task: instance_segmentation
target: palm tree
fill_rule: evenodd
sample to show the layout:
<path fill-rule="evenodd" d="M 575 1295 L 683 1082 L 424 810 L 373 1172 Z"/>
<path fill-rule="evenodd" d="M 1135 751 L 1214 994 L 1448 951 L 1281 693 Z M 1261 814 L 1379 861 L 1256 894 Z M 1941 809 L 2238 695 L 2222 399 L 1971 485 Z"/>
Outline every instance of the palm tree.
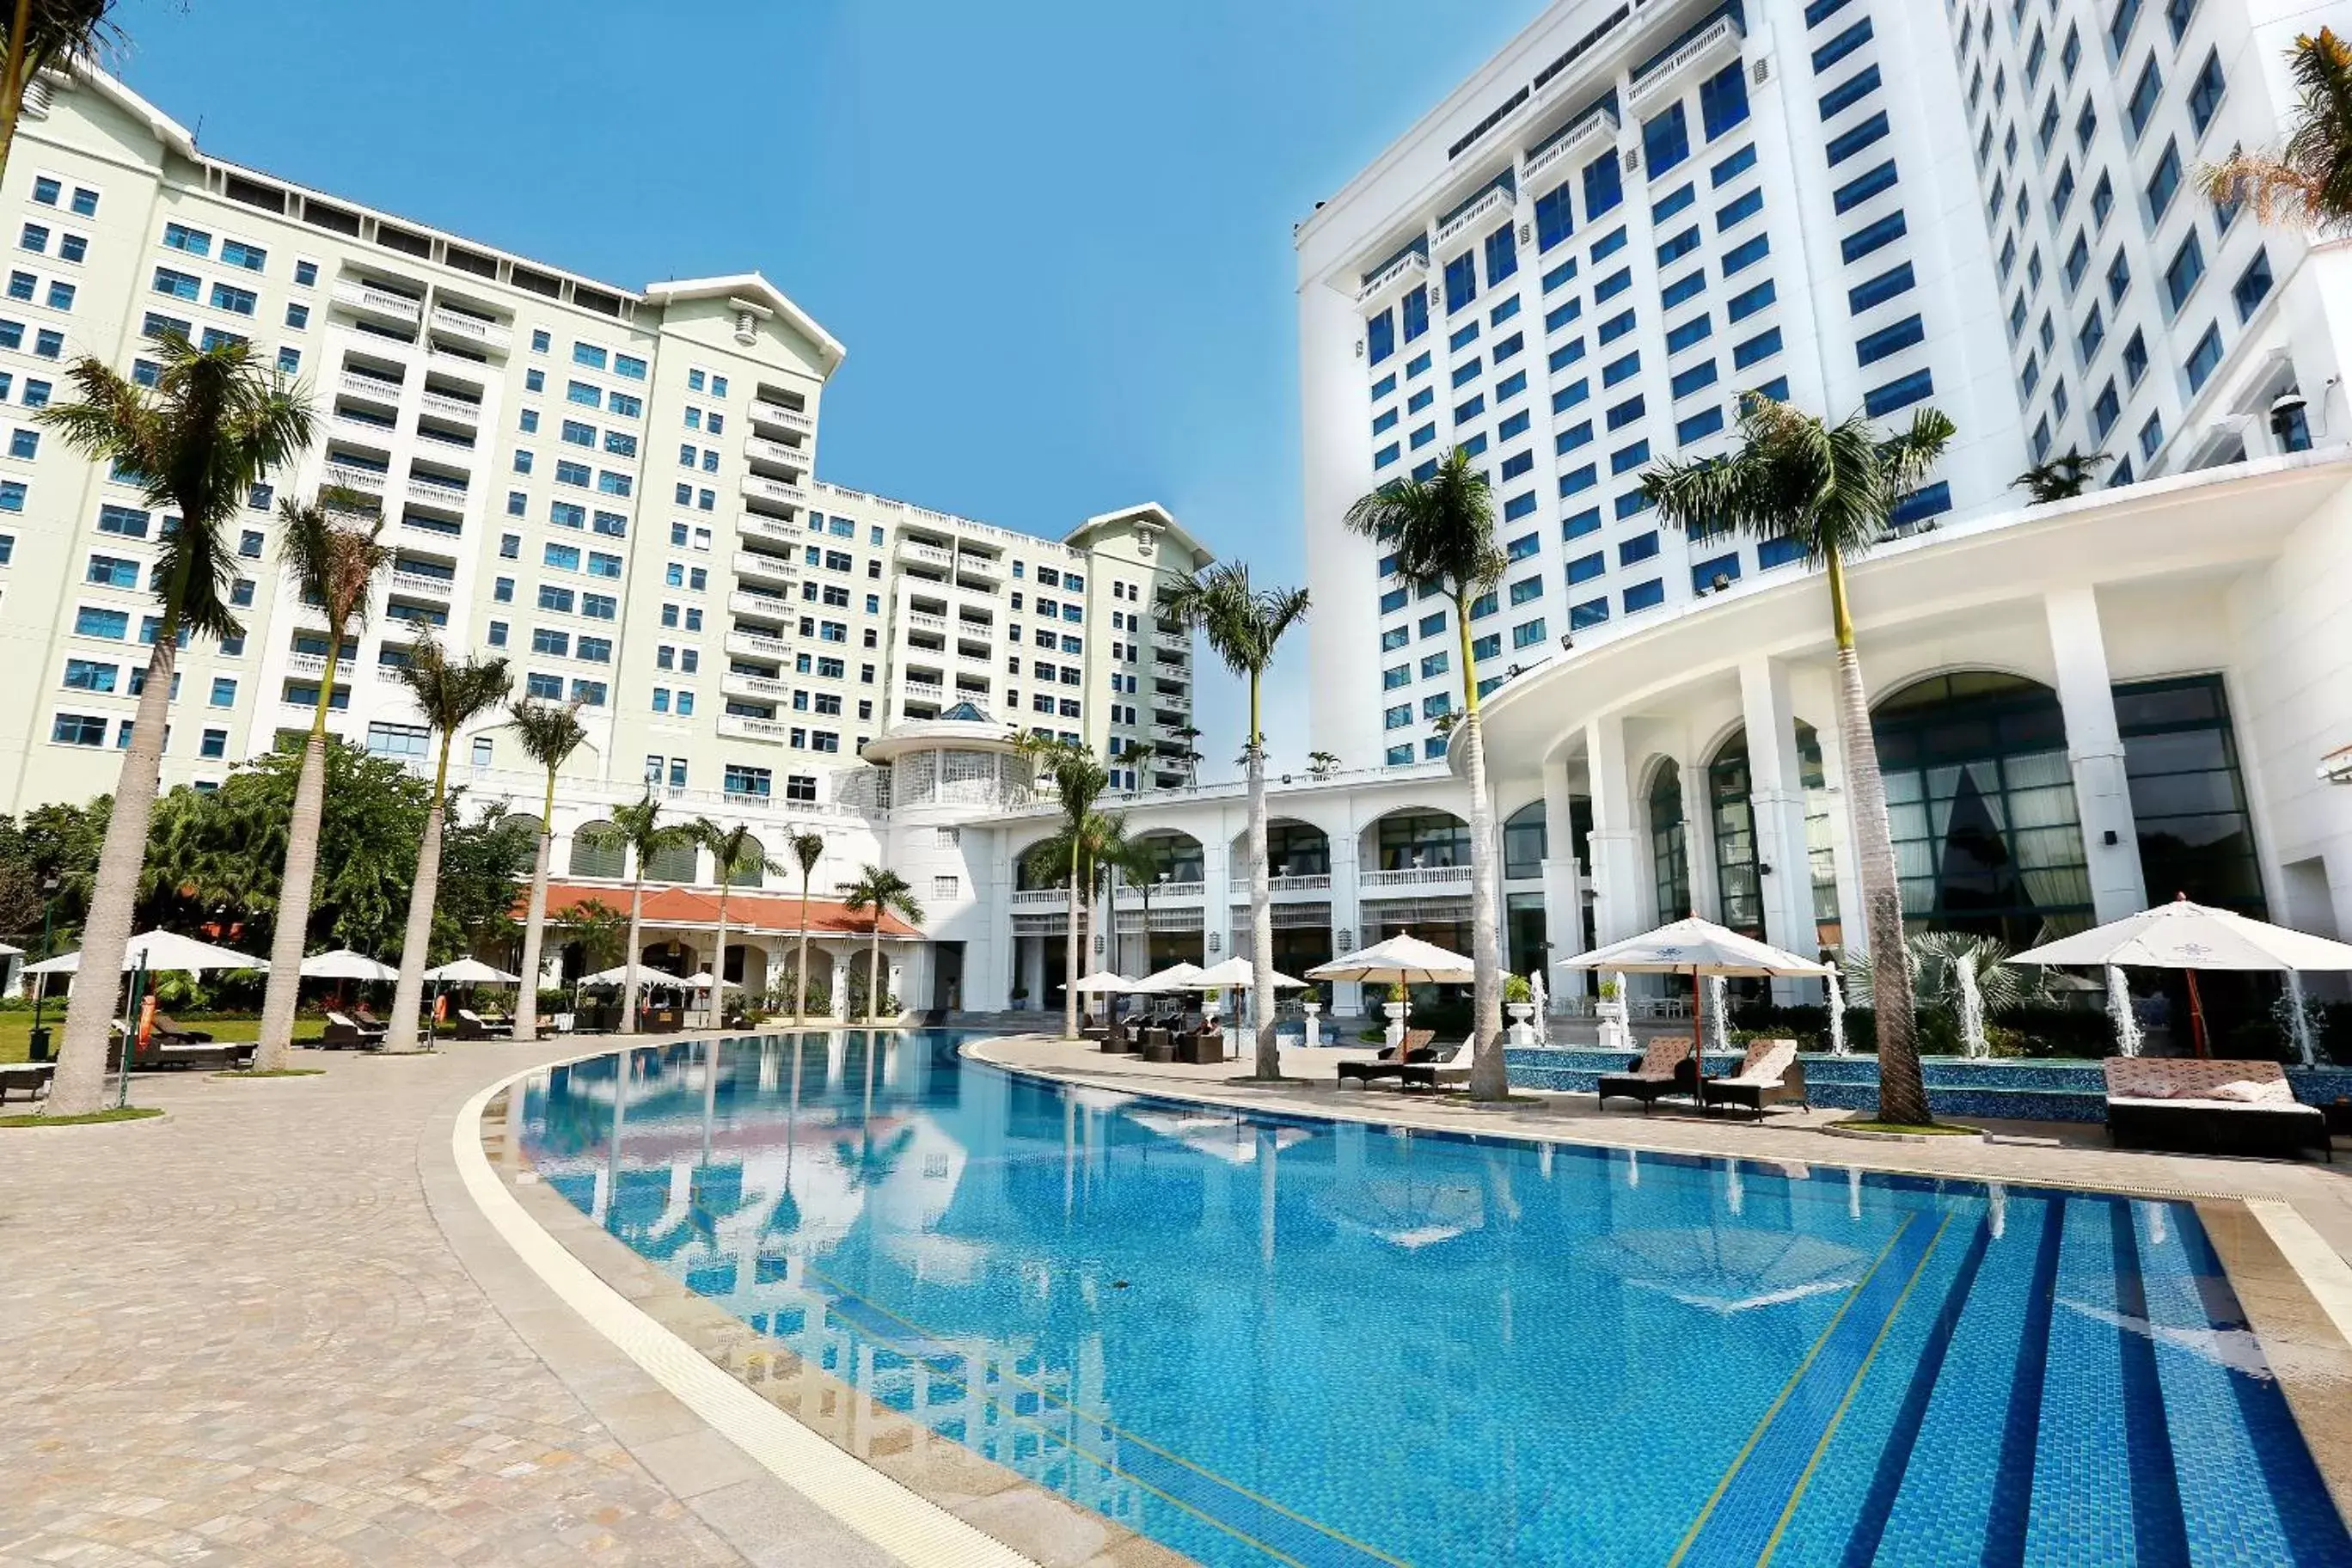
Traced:
<path fill-rule="evenodd" d="M 609 824 L 583 829 L 583 835 L 594 848 L 625 850 L 633 858 L 635 875 L 630 905 L 621 1029 L 624 1034 L 636 1033 L 638 994 L 641 986 L 642 910 L 648 867 L 655 858 L 668 850 L 696 843 L 691 826 L 680 824 L 664 825 L 659 821 L 662 806 L 648 790 L 638 804 L 615 809 Z"/>
<path fill-rule="evenodd" d="M 1492 806 L 1487 786 L 1476 664 L 1471 628 L 1472 605 L 1497 584 L 1507 563 L 1494 532 L 1494 510 L 1489 481 L 1464 450 L 1457 447 L 1428 479 L 1396 481 L 1359 500 L 1346 516 L 1349 530 L 1383 544 L 1394 554 L 1396 576 L 1416 589 L 1435 588 L 1453 602 L 1464 701 L 1461 719 L 1449 732 L 1465 758 L 1470 789 L 1474 951 L 1474 1039 L 1470 1089 L 1474 1100 L 1507 1100 L 1508 1083 L 1501 1051 L 1501 964 L 1496 937 Z"/>
<path fill-rule="evenodd" d="M 911 924 L 919 924 L 926 917 L 909 885 L 895 871 L 868 863 L 863 866 L 857 880 L 839 885 L 845 908 L 851 913 L 869 915 L 870 950 L 867 1008 L 869 1019 L 878 1020 L 883 1016 L 884 991 L 879 956 L 879 931 L 884 917 L 895 913 Z"/>
<path fill-rule="evenodd" d="M 1885 800 L 1847 596 L 1844 564 L 1881 539 L 1895 506 L 1930 473 L 1956 432 L 1950 418 L 1932 407 L 1919 410 L 1905 432 L 1882 437 L 1858 412 L 1835 426 L 1758 394 L 1743 398 L 1738 448 L 1725 457 L 1664 464 L 1642 475 L 1643 490 L 1671 522 L 1688 531 L 1732 530 L 1763 539 L 1793 541 L 1826 570 L 1837 656 L 1838 713 L 1868 945 L 1874 967 L 1881 1120 L 1906 1125 L 1928 1125 L 1931 1118 L 1920 1072 L 1910 975 L 1906 969 L 1904 917 Z"/>
<path fill-rule="evenodd" d="M 786 845 L 802 876 L 799 930 L 794 972 L 793 1017 L 796 1024 L 804 1022 L 807 990 L 805 968 L 808 947 L 810 885 L 813 873 L 824 856 L 826 841 L 821 833 L 804 831 L 792 834 Z"/>
<path fill-rule="evenodd" d="M 734 876 L 749 873 L 780 874 L 786 868 L 779 861 L 767 856 L 748 823 L 727 829 L 707 818 L 698 818 L 690 826 L 698 844 L 710 852 L 719 886 L 711 1011 L 714 1017 L 723 1016 L 724 963 L 727 932 L 727 904 Z"/>
<path fill-rule="evenodd" d="M 1150 896 L 1162 868 L 1159 849 L 1146 837 L 1122 837 L 1117 848 L 1105 856 L 1106 866 L 1128 884 L 1139 889 L 1141 900 L 1143 943 L 1142 973 L 1150 973 Z M 1109 968 L 1118 970 L 1116 920 L 1114 916 Z"/>
<path fill-rule="evenodd" d="M 306 506 L 289 499 L 281 504 L 281 561 L 305 604 L 320 608 L 326 620 L 328 648 L 290 814 L 256 1062 L 260 1070 L 282 1070 L 290 1046 L 299 998 L 299 971 L 312 902 L 324 805 L 329 719 L 345 637 L 364 622 L 375 577 L 391 560 L 394 551 L 380 541 L 381 516 L 362 526 L 337 520 L 336 513 L 357 514 L 358 497 L 330 489 Z"/>
<path fill-rule="evenodd" d="M 1091 952 L 1096 893 L 1106 886 L 1112 865 L 1129 847 L 1124 815 L 1089 811 L 1074 825 L 1067 822 L 1050 837 L 1031 847 L 1025 858 L 1030 876 L 1037 881 L 1065 880 L 1082 890 L 1079 897 L 1074 963 L 1084 963 L 1084 955 Z M 1075 981 L 1080 977 L 1074 971 L 1069 977 L 1072 1000 L 1076 1000 Z"/>
<path fill-rule="evenodd" d="M 2082 453 L 2078 447 L 2071 447 L 2066 453 L 2034 465 L 2012 480 L 2010 488 L 2027 489 L 2035 504 L 2050 503 L 2079 497 L 2099 468 L 2114 462 L 2111 456 L 2104 452 Z"/>
<path fill-rule="evenodd" d="M 1045 762 L 1063 816 L 1056 837 L 1066 847 L 1083 844 L 1096 803 L 1108 787 L 1108 773 L 1087 748 L 1056 742 L 1024 738 L 1024 749 Z M 1083 854 L 1070 853 L 1054 857 L 1058 874 L 1066 876 L 1067 890 L 1067 930 L 1066 935 L 1066 1039 L 1078 1038 L 1076 982 L 1080 977 L 1081 883 Z"/>
<path fill-rule="evenodd" d="M 471 657 L 453 664 L 437 643 L 428 637 L 419 641 L 397 674 L 429 726 L 440 735 L 435 776 L 412 889 L 391 1018 L 383 1049 L 395 1053 L 418 1050 L 417 1026 L 437 888 L 450 756 L 458 731 L 506 700 L 512 682 L 506 658 Z"/>
<path fill-rule="evenodd" d="M 2324 26 L 2317 35 L 2298 36 L 2290 58 L 2290 73 L 2299 91 L 2300 102 L 2288 118 L 2291 132 L 2275 152 L 2235 153 L 2221 164 L 2200 169 L 2200 180 L 2210 200 L 2227 205 L 2249 200 L 2263 225 L 2305 225 L 2332 237 L 2352 229 L 2352 43 Z"/>
<path fill-rule="evenodd" d="M 14 0 L 5 21 L 5 38 L 0 38 L 0 171 L 4 171 L 20 122 L 25 95 L 41 70 L 53 68 L 64 68 L 74 57 L 95 57 L 121 40 L 121 30 L 109 19 L 116 0 Z"/>
<path fill-rule="evenodd" d="M 545 771 L 546 784 L 525 930 L 520 984 L 510 1037 L 520 1042 L 537 1038 L 536 1013 L 551 858 L 552 815 L 559 768 L 586 739 L 586 730 L 578 718 L 578 703 L 562 704 L 524 700 L 510 704 L 508 727 L 516 731 L 524 752 Z"/>
<path fill-rule="evenodd" d="M 289 464 L 310 442 L 313 417 L 302 395 L 236 342 L 201 352 L 175 334 L 150 342 L 162 368 L 152 389 L 132 384 L 94 357 L 79 361 L 68 374 L 80 400 L 44 409 L 37 417 L 58 430 L 66 443 L 137 483 L 149 505 L 181 520 L 162 537 L 151 580 L 160 609 L 130 745 L 124 755 L 84 924 L 82 953 L 92 975 L 116 976 L 121 969 L 159 779 L 169 699 L 182 640 L 194 633 L 226 637 L 243 634 L 226 594 L 236 570 L 226 527 L 265 474 Z M 74 988 L 48 1108 L 51 1114 L 84 1114 L 99 1110 L 115 987 L 98 983 Z"/>
<path fill-rule="evenodd" d="M 1244 748 L 1248 805 L 1247 852 L 1249 859 L 1256 1078 L 1268 1080 L 1281 1077 L 1275 1021 L 1265 791 L 1265 749 L 1261 713 L 1261 685 L 1283 635 L 1307 615 L 1308 589 L 1253 589 L 1245 563 L 1218 563 L 1192 575 L 1163 598 L 1163 614 L 1204 635 L 1209 645 L 1231 672 L 1247 682 L 1249 727 Z"/>

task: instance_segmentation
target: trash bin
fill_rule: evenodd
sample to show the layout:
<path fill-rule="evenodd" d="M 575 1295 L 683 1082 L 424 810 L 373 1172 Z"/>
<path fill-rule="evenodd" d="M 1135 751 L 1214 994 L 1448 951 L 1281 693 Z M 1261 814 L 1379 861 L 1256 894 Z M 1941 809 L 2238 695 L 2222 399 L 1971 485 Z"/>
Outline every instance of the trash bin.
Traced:
<path fill-rule="evenodd" d="M 40 1027 L 30 1030 L 29 1040 L 28 1059 L 35 1062 L 47 1061 L 51 1058 L 50 1043 L 53 1031 L 47 1027 Z"/>

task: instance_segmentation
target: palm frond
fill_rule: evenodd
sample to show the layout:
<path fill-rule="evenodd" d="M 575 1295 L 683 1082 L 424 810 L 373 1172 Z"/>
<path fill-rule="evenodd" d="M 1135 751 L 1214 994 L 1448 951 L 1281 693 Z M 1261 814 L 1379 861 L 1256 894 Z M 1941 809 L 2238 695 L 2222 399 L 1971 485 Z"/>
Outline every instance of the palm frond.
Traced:
<path fill-rule="evenodd" d="M 2200 169 L 2198 180 L 2210 200 L 2221 205 L 2250 203 L 2263 226 L 2306 226 L 2331 236 L 2352 232 L 2352 43 L 2325 26 L 2315 35 L 2298 36 L 2290 58 L 2290 72 L 2298 90 L 2298 104 L 2287 118 L 2291 128 L 2285 140 L 2273 153 L 2236 151 L 2220 164 Z"/>
<path fill-rule="evenodd" d="M 845 909 L 854 914 L 866 914 L 877 925 L 886 915 L 896 914 L 911 924 L 919 925 L 926 916 L 910 886 L 894 870 L 869 863 L 863 865 L 858 877 L 837 887 Z"/>
<path fill-rule="evenodd" d="M 1359 498 L 1343 519 L 1349 530 L 1386 547 L 1394 559 L 1393 575 L 1415 588 L 1432 588 L 1465 600 L 1497 584 L 1508 562 L 1495 534 L 1491 485 L 1465 451 L 1456 447 L 1427 479 L 1397 481 Z"/>
<path fill-rule="evenodd" d="M 550 702 L 525 698 L 510 703 L 507 727 L 515 731 L 523 751 L 542 771 L 553 773 L 587 739 L 587 731 L 578 717 L 580 704 Z"/>
<path fill-rule="evenodd" d="M 504 700 L 512 684 L 508 661 L 502 657 L 485 658 L 474 655 L 453 663 L 438 642 L 427 637 L 414 646 L 408 661 L 397 668 L 398 677 L 422 712 L 429 728 L 451 735 L 482 712 Z"/>

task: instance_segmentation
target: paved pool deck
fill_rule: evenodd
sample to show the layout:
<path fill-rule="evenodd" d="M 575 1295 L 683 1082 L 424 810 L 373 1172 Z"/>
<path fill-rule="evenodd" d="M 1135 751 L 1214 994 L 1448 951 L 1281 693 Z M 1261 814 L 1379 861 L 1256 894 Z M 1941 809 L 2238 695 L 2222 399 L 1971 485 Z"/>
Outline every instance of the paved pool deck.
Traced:
<path fill-rule="evenodd" d="M 324 1077 L 238 1083 L 203 1077 L 141 1079 L 133 1098 L 170 1112 L 155 1122 L 0 1131 L 0 1564 L 755 1563 L 865 1568 L 891 1559 L 754 1459 L 583 1321 L 492 1225 L 452 1155 L 462 1107 L 488 1085 L 596 1042 L 459 1045 L 424 1059 L 301 1053 Z M 2352 1312 L 2352 1161 L 2336 1167 L 2142 1154 L 2105 1150 L 2096 1130 L 2019 1123 L 1990 1143 L 1865 1145 L 1822 1133 L 1828 1113 L 1754 1125 L 1720 1117 L 1598 1111 L 1590 1097 L 1556 1094 L 1491 1110 L 1428 1096 L 1338 1090 L 1335 1051 L 1288 1058 L 1307 1084 L 1276 1089 L 1234 1083 L 1239 1067 L 1158 1066 L 1032 1037 L 980 1042 L 981 1057 L 1120 1092 L 1177 1095 L 1211 1104 L 1701 1154 L 2198 1195 L 2267 1342 L 2294 1355 L 2297 1379 L 2327 1397 L 2296 1405 L 2342 1502 L 2352 1481 L 2352 1365 L 2340 1328 Z M 2293 1210 L 2314 1253 L 2290 1264 L 2263 1226 L 2229 1220 L 2263 1203 Z M 1123 1565 L 1159 1558 L 1137 1541 L 1114 1551 L 1076 1542 L 1039 1560 Z M 501 1172 L 542 1215 L 546 1190 Z"/>

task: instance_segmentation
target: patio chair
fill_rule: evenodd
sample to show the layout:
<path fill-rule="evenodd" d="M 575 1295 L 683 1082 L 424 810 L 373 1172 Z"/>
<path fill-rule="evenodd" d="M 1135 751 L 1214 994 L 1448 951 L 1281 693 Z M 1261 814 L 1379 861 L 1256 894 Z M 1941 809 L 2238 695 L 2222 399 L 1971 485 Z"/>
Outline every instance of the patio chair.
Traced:
<path fill-rule="evenodd" d="M 2283 1067 L 2275 1061 L 2116 1057 L 2104 1061 L 2106 1121 L 2111 1142 L 2116 1147 L 2193 1152 L 2293 1158 L 2314 1150 L 2332 1163 L 2332 1144 L 2324 1110 L 2298 1101 Z"/>
<path fill-rule="evenodd" d="M 19 1062 L 0 1065 L 0 1104 L 5 1104 L 10 1092 L 21 1090 L 28 1100 L 37 1100 L 46 1093 L 56 1070 L 56 1062 Z"/>
<path fill-rule="evenodd" d="M 151 1040 L 166 1045 L 191 1045 L 213 1043 L 215 1037 L 209 1032 L 184 1028 L 172 1016 L 159 1012 L 153 1016 Z"/>
<path fill-rule="evenodd" d="M 1174 1059 L 1174 1033 L 1165 1026 L 1150 1026 L 1141 1031 L 1141 1053 L 1146 1060 L 1164 1063 Z"/>
<path fill-rule="evenodd" d="M 1192 1065 L 1209 1065 L 1223 1062 L 1225 1054 L 1223 1032 L 1219 1026 L 1209 1024 L 1175 1036 L 1172 1059 Z"/>
<path fill-rule="evenodd" d="M 1700 1097 L 1703 1109 L 1719 1104 L 1745 1106 L 1759 1120 L 1769 1105 L 1792 1103 L 1810 1109 L 1802 1064 L 1798 1058 L 1798 1044 L 1791 1038 L 1751 1040 L 1739 1065 L 1728 1075 L 1701 1079 Z"/>
<path fill-rule="evenodd" d="M 363 1003 L 352 1007 L 350 1016 L 364 1030 L 375 1030 L 388 1033 L 389 1024 L 379 1017 Z"/>
<path fill-rule="evenodd" d="M 488 1040 L 493 1037 L 491 1027 L 482 1016 L 469 1009 L 458 1008 L 456 1015 L 457 1023 L 454 1038 L 460 1040 Z"/>
<path fill-rule="evenodd" d="M 320 1042 L 320 1048 L 368 1048 L 382 1041 L 388 1030 L 380 1026 L 373 1027 L 340 1012 L 331 1010 L 326 1013 L 326 1027 Z"/>
<path fill-rule="evenodd" d="M 1694 1093 L 1696 1071 L 1689 1058 L 1691 1042 L 1680 1037 L 1660 1036 L 1650 1040 L 1642 1057 L 1619 1074 L 1603 1074 L 1598 1081 L 1598 1099 L 1604 1104 L 1612 1098 L 1639 1100 L 1646 1115 L 1657 1097 L 1676 1093 L 1687 1095 Z"/>
<path fill-rule="evenodd" d="M 1435 1082 L 1433 1071 L 1421 1070 L 1433 1068 L 1441 1060 L 1441 1053 L 1434 1046 L 1434 1030 L 1407 1030 L 1400 1047 L 1384 1047 L 1374 1058 L 1340 1062 L 1336 1071 L 1342 1086 L 1351 1081 L 1367 1086 L 1375 1081 L 1394 1079 L 1402 1083 L 1416 1082 L 1433 1087 Z"/>
<path fill-rule="evenodd" d="M 1110 1024 L 1102 1038 L 1100 1048 L 1105 1054 L 1133 1054 L 1139 1048 L 1135 1031 L 1127 1019 L 1117 1019 Z"/>

